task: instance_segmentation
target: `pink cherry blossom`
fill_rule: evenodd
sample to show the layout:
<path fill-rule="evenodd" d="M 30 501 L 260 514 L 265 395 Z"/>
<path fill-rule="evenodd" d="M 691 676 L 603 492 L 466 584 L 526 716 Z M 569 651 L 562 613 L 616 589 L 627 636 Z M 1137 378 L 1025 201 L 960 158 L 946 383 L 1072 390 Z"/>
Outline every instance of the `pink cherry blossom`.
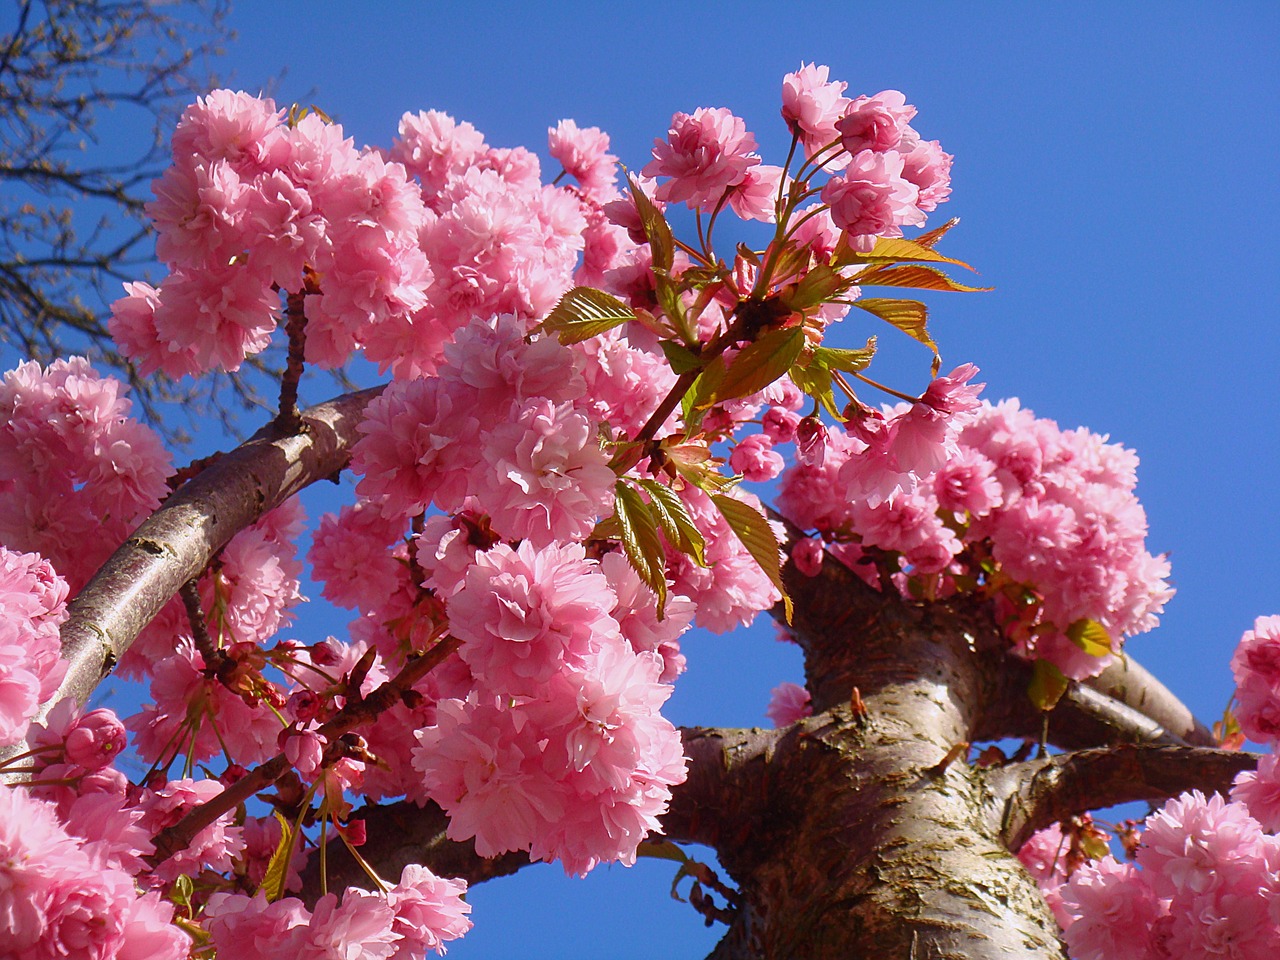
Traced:
<path fill-rule="evenodd" d="M 920 190 L 917 204 L 922 211 L 931 212 L 950 197 L 951 168 L 953 157 L 942 150 L 938 141 L 919 142 L 910 152 L 905 154 L 902 176 Z"/>
<path fill-rule="evenodd" d="M 784 76 L 782 90 L 782 116 L 793 133 L 797 135 L 807 157 L 813 156 L 818 149 L 829 144 L 838 137 L 837 124 L 851 102 L 842 95 L 847 87 L 845 82 L 828 80 L 829 67 L 803 63 L 799 70 Z M 827 169 L 839 169 L 835 164 L 827 163 Z"/>
<path fill-rule="evenodd" d="M 683 202 L 691 209 L 713 207 L 729 188 L 742 184 L 750 168 L 760 163 L 755 138 L 746 130 L 745 123 L 725 108 L 698 108 L 693 114 L 675 113 L 666 140 L 655 140 L 652 160 L 643 168 L 642 175 L 652 178 L 671 178 L 657 187 L 656 198 L 665 202 Z"/>
<path fill-rule="evenodd" d="M 917 206 L 918 192 L 916 186 L 903 178 L 903 161 L 901 155 L 894 152 L 880 153 L 868 150 L 856 154 L 842 176 L 832 178 L 822 189 L 821 200 L 829 206 L 834 223 L 855 239 L 879 236 L 901 236 L 901 226 L 923 224 L 925 217 Z"/>
<path fill-rule="evenodd" d="M 782 457 L 772 449 L 773 443 L 764 432 L 743 437 L 735 446 L 730 458 L 730 466 L 734 471 L 743 475 L 746 480 L 757 482 L 764 482 L 772 479 L 781 473 L 784 463 Z"/>
<path fill-rule="evenodd" d="M 904 95 L 897 90 L 885 90 L 871 97 L 861 96 L 848 102 L 843 115 L 836 123 L 843 147 L 852 157 L 865 150 L 881 153 L 893 150 L 899 146 L 908 123 L 917 112 L 914 106 L 906 104 Z"/>
<path fill-rule="evenodd" d="M 585 537 L 612 503 L 615 474 L 608 466 L 608 455 L 599 443 L 594 423 L 569 404 L 554 405 L 550 400 L 531 400 L 506 423 L 496 425 L 484 444 L 483 455 L 487 468 L 480 475 L 474 493 L 491 518 L 495 531 L 508 539 L 527 539 L 535 546 L 545 546 L 556 540 L 575 540 Z"/>
<path fill-rule="evenodd" d="M 548 151 L 564 167 L 565 171 L 578 180 L 587 196 L 599 202 L 613 196 L 618 157 L 609 153 L 610 138 L 597 127 L 579 128 L 573 120 L 566 119 L 548 130 Z"/>
<path fill-rule="evenodd" d="M 395 914 L 393 929 L 401 937 L 392 960 L 413 960 L 429 949 L 444 955 L 444 942 L 462 937 L 473 925 L 467 917 L 472 907 L 463 900 L 467 887 L 465 881 L 440 878 L 419 864 L 409 864 L 403 869 L 399 882 L 388 892 L 388 901 Z"/>
<path fill-rule="evenodd" d="M 776 728 L 786 727 L 804 717 L 812 716 L 812 710 L 810 694 L 804 687 L 790 682 L 783 682 L 772 690 L 769 704 L 766 710 L 766 714 Z"/>

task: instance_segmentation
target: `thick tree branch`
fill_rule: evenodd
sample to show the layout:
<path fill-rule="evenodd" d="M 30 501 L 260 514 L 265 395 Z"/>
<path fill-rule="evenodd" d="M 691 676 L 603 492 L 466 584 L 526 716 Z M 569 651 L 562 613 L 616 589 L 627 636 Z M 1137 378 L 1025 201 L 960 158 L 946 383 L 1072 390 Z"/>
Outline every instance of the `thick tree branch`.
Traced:
<path fill-rule="evenodd" d="M 675 787 L 670 809 L 662 819 L 664 834 L 674 841 L 700 843 L 716 848 L 724 844 L 741 845 L 756 831 L 765 807 L 765 766 L 782 736 L 806 736 L 809 728 L 819 729 L 827 720 L 815 717 L 787 732 L 758 729 L 691 728 L 681 730 L 690 772 L 686 782 Z M 366 806 L 352 815 L 366 822 L 367 842 L 359 852 L 383 878 L 396 880 L 407 863 L 422 863 L 441 876 L 460 877 L 472 884 L 514 872 L 530 862 L 524 853 L 511 853 L 487 859 L 476 854 L 473 841 L 456 842 L 445 837 L 448 819 L 440 808 L 430 801 L 423 808 L 404 800 L 390 804 Z M 335 890 L 351 885 L 370 887 L 371 880 L 338 839 L 332 840 L 326 855 L 328 889 Z M 304 874 L 304 896 L 310 899 L 320 894 L 319 858 L 313 855 Z"/>
<path fill-rule="evenodd" d="M 944 603 L 918 604 L 876 591 L 834 557 L 827 556 L 817 577 L 804 577 L 788 561 L 783 572 L 799 619 L 794 627 L 805 638 L 807 658 L 813 663 L 839 664 L 846 657 L 849 634 L 860 634 L 863 647 L 873 634 L 893 634 L 907 617 L 950 618 L 954 629 L 963 633 L 974 654 L 986 660 L 984 673 L 994 686 L 986 692 L 975 739 L 1039 738 L 1046 733 L 1045 716 L 1029 700 L 1030 665 L 1008 654 L 1008 645 L 980 604 Z M 1169 689 L 1129 656 L 1120 658 L 1098 677 L 1073 685 L 1048 717 L 1047 741 L 1063 747 L 1082 748 L 1122 742 L 1216 745 L 1211 732 Z M 844 679 L 826 676 L 827 668 L 821 667 L 811 692 L 819 709 L 848 697 Z M 769 517 L 784 524 L 787 534 L 784 550 L 805 534 L 774 510 Z M 781 606 L 772 612 L 783 623 Z"/>
<path fill-rule="evenodd" d="M 1210 748 L 1140 744 L 1123 744 L 1114 746 L 1080 751 L 989 769 L 986 779 L 991 798 L 987 808 L 1008 848 L 1016 851 L 1035 831 L 1084 812 L 1133 801 L 1163 801 L 1190 790 L 1227 793 L 1236 774 L 1256 767 L 1259 755 Z"/>
<path fill-rule="evenodd" d="M 185 582 L 199 575 L 211 558 L 237 533 L 292 495 L 317 480 L 333 477 L 347 465 L 365 405 L 382 391 L 378 387 L 342 396 L 304 411 L 299 433 L 279 436 L 269 427 L 221 458 L 176 492 L 119 548 L 67 608 L 69 615 L 61 630 L 62 657 L 70 663 L 65 680 L 35 718 L 42 721 L 54 703 L 71 696 L 82 704 L 133 643 L 134 639 Z M 0 752 L 0 760 L 26 749 L 20 744 Z"/>

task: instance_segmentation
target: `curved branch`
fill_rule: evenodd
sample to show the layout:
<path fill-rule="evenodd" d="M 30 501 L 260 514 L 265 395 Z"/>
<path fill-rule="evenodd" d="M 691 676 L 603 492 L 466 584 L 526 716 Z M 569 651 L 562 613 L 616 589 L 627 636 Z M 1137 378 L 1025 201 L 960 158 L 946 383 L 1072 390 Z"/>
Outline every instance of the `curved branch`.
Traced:
<path fill-rule="evenodd" d="M 1201 747 L 1136 744 L 1124 744 L 1110 747 L 1086 750 L 994 768 L 987 773 L 987 787 L 991 794 L 989 810 L 996 818 L 1008 849 L 1016 851 L 1035 831 L 1078 814 L 1131 801 L 1163 801 L 1189 790 L 1227 793 L 1236 774 L 1256 767 L 1259 755 Z"/>
<path fill-rule="evenodd" d="M 211 558 L 237 533 L 292 495 L 317 480 L 333 477 L 347 465 L 365 405 L 382 391 L 379 387 L 347 394 L 304 411 L 298 432 L 280 436 L 269 426 L 179 489 L 127 539 L 71 603 L 61 631 L 62 657 L 70 663 L 65 679 L 35 717 L 42 721 L 53 704 L 69 696 L 83 704 L 128 649 L 136 637 L 185 582 L 199 575 Z M 20 744 L 0 752 L 0 759 L 27 749 Z"/>

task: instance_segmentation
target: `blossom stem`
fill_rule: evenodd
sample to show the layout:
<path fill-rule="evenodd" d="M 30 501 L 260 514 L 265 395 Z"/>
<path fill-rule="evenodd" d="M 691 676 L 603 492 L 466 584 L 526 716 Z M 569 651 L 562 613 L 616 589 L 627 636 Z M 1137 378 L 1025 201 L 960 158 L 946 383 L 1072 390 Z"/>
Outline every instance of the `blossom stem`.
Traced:
<path fill-rule="evenodd" d="M 190 624 L 195 645 L 204 663 L 206 676 L 214 676 L 221 663 L 225 658 L 225 653 L 216 646 L 210 635 L 206 624 L 199 594 L 197 577 L 184 583 L 179 591 Z"/>
<path fill-rule="evenodd" d="M 297 403 L 298 397 L 298 387 L 304 368 L 305 338 L 305 298 L 308 292 L 304 290 L 287 294 L 286 303 L 288 350 L 286 369 L 282 378 L 278 413 L 274 423 L 283 434 L 296 432 L 302 424 Z"/>
<path fill-rule="evenodd" d="M 911 403 L 915 403 L 920 402 L 920 398 L 903 393 L 876 381 L 860 373 L 854 372 L 853 376 L 869 385 L 901 400 Z"/>

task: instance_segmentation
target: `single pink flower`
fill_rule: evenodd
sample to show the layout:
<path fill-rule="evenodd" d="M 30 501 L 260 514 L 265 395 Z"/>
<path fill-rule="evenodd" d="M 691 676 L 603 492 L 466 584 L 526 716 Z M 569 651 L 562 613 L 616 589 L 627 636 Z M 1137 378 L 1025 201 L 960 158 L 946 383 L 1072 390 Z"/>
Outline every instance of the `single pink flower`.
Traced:
<path fill-rule="evenodd" d="M 651 178 L 666 177 L 671 178 L 657 187 L 656 198 L 666 202 L 683 202 L 691 209 L 713 207 L 728 189 L 743 183 L 750 168 L 760 163 L 755 138 L 746 130 L 745 123 L 725 108 L 698 108 L 693 114 L 675 113 L 666 140 L 654 140 L 653 159 L 642 170 L 643 175 Z"/>

